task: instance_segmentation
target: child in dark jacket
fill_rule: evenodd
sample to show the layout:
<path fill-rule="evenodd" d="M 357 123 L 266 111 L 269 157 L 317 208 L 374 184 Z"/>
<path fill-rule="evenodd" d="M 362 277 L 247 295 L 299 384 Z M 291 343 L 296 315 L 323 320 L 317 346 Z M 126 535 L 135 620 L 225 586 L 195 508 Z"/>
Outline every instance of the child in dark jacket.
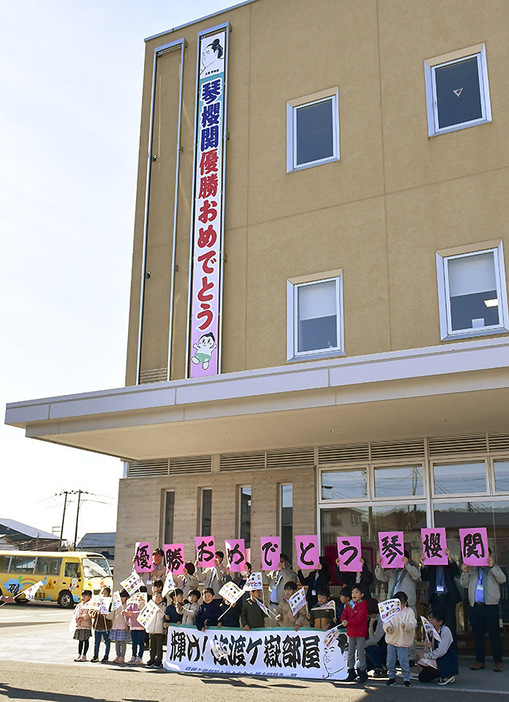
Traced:
<path fill-rule="evenodd" d="M 247 630 L 261 628 L 265 628 L 265 619 L 267 615 L 257 603 L 256 600 L 263 602 L 263 594 L 262 590 L 251 591 L 247 599 L 243 600 L 241 614 L 241 623 L 244 629 Z"/>
<path fill-rule="evenodd" d="M 358 664 L 358 677 L 361 682 L 365 682 L 367 678 L 365 648 L 365 644 L 367 633 L 368 611 L 368 607 L 364 597 L 364 586 L 359 583 L 352 590 L 352 604 L 346 605 L 341 615 L 342 624 L 347 627 L 348 643 L 348 673 L 347 682 L 353 682 L 358 678 L 355 669 L 355 654 L 357 650 Z"/>
<path fill-rule="evenodd" d="M 202 596 L 204 601 L 200 607 L 196 616 L 196 626 L 198 630 L 205 631 L 207 627 L 217 626 L 219 616 L 221 612 L 219 608 L 220 604 L 219 600 L 214 600 L 214 590 L 208 587 L 203 590 Z"/>
<path fill-rule="evenodd" d="M 231 606 L 224 598 L 219 607 L 220 612 L 217 625 L 218 627 L 235 628 L 240 628 L 240 617 L 242 604 L 242 600 L 241 598 Z"/>

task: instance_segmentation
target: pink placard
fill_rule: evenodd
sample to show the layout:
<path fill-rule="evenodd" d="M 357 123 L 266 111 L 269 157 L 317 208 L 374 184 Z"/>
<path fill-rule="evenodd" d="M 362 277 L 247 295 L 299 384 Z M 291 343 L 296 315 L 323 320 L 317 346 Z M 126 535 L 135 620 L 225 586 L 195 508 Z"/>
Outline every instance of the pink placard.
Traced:
<path fill-rule="evenodd" d="M 150 542 L 137 542 L 135 547 L 134 570 L 139 573 L 150 573 L 153 569 L 152 559 Z"/>
<path fill-rule="evenodd" d="M 378 536 L 379 542 L 379 548 L 381 559 L 381 568 L 403 568 L 404 564 L 403 560 L 404 554 L 404 534 L 400 531 L 392 531 L 388 532 L 379 532 Z"/>
<path fill-rule="evenodd" d="M 447 547 L 446 529 L 441 527 L 434 528 L 421 528 L 421 535 L 423 550 L 423 565 L 448 565 L 448 557 L 445 551 Z"/>
<path fill-rule="evenodd" d="M 165 544 L 163 547 L 167 570 L 174 575 L 183 575 L 184 573 L 185 562 L 184 555 L 184 543 L 178 543 L 176 544 Z"/>
<path fill-rule="evenodd" d="M 315 569 L 320 564 L 319 559 L 318 537 L 315 535 L 303 535 L 295 537 L 298 567 L 302 569 Z"/>
<path fill-rule="evenodd" d="M 228 567 L 231 572 L 239 572 L 245 569 L 245 564 L 246 560 L 245 555 L 245 548 L 244 539 L 231 539 L 229 540 L 225 540 L 225 547 L 227 558 Z"/>
<path fill-rule="evenodd" d="M 459 529 L 462 557 L 463 563 L 468 566 L 487 566 L 489 555 L 487 529 L 484 527 L 472 528 Z"/>
<path fill-rule="evenodd" d="M 209 568 L 214 566 L 215 548 L 215 541 L 213 536 L 209 536 L 207 537 L 195 537 L 196 553 L 197 554 L 196 563 L 197 567 Z"/>
<path fill-rule="evenodd" d="M 361 572 L 363 567 L 361 561 L 362 556 L 361 545 L 361 536 L 351 536 L 349 537 L 337 537 L 337 545 L 339 565 L 340 571 L 347 572 Z"/>
<path fill-rule="evenodd" d="M 281 546 L 281 538 L 277 536 L 271 537 L 261 537 L 260 541 L 261 545 L 261 567 L 262 571 L 269 571 L 277 569 L 280 560 Z"/>

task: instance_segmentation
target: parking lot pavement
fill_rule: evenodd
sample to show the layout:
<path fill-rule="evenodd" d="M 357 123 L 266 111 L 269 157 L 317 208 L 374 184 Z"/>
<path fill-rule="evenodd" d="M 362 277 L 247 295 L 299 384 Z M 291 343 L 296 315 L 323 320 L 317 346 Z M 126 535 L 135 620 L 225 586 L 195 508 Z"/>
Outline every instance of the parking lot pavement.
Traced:
<path fill-rule="evenodd" d="M 338 699 L 339 693 L 343 702 L 364 702 L 367 696 L 387 700 L 408 699 L 408 692 L 399 680 L 396 687 L 387 688 L 384 681 L 370 680 L 365 687 L 337 682 L 237 676 L 175 674 L 160 670 L 74 662 L 77 651 L 77 642 L 73 640 L 68 628 L 73 611 L 60 609 L 51 603 L 31 603 L 24 605 L 4 605 L 0 610 L 0 698 L 60 702 L 91 702 L 91 700 L 147 702 L 175 700 L 175 684 L 178 684 L 179 702 L 194 702 L 210 696 L 215 701 L 241 702 L 257 694 L 262 701 L 268 693 L 272 702 L 288 702 L 288 696 L 323 702 Z M 432 702 L 433 695 L 439 694 L 442 701 L 459 700 L 461 695 L 483 695 L 483 702 L 509 698 L 509 669 L 495 674 L 488 663 L 486 670 L 475 672 L 469 670 L 470 659 L 461 661 L 460 673 L 455 683 L 439 690 L 434 684 L 422 685 L 416 681 L 411 685 L 412 702 Z"/>

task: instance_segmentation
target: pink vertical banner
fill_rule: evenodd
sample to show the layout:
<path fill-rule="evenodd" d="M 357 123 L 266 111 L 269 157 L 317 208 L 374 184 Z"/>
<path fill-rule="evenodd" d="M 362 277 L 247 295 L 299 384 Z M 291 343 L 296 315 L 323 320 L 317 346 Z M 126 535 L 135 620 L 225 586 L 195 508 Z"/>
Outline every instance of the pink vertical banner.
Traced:
<path fill-rule="evenodd" d="M 196 567 L 208 568 L 214 566 L 215 548 L 215 541 L 213 536 L 206 537 L 195 537 L 196 553 Z"/>
<path fill-rule="evenodd" d="M 153 568 L 150 542 L 137 542 L 135 547 L 134 568 L 137 573 L 146 573 L 151 572 Z"/>
<path fill-rule="evenodd" d="M 340 571 L 347 572 L 361 572 L 363 567 L 361 560 L 362 556 L 361 543 L 361 536 L 351 536 L 349 537 L 337 537 L 337 544 L 339 567 Z"/>
<path fill-rule="evenodd" d="M 280 560 L 281 546 L 281 538 L 276 536 L 272 537 L 261 537 L 260 541 L 261 545 L 261 565 L 262 571 L 271 571 L 277 569 Z"/>
<path fill-rule="evenodd" d="M 378 536 L 379 542 L 379 548 L 381 559 L 381 568 L 403 568 L 404 564 L 403 560 L 404 554 L 404 533 L 400 531 L 392 531 L 388 532 L 379 532 Z"/>
<path fill-rule="evenodd" d="M 245 564 L 246 560 L 245 555 L 245 546 L 244 539 L 231 539 L 229 540 L 225 540 L 225 547 L 227 558 L 228 567 L 231 572 L 239 572 L 245 569 Z"/>
<path fill-rule="evenodd" d="M 315 569 L 320 564 L 319 559 L 319 554 L 318 537 L 315 535 L 303 535 L 295 537 L 296 548 L 297 552 L 297 563 L 299 568 L 304 569 Z"/>
<path fill-rule="evenodd" d="M 174 575 L 183 575 L 185 563 L 184 556 L 184 544 L 179 543 L 177 544 L 165 544 L 163 548 L 167 570 Z"/>
<path fill-rule="evenodd" d="M 487 529 L 484 527 L 472 528 L 459 529 L 460 540 L 463 563 L 468 566 L 487 566 L 489 555 Z"/>
<path fill-rule="evenodd" d="M 434 528 L 421 528 L 421 535 L 423 550 L 423 565 L 448 565 L 448 557 L 445 551 L 447 547 L 446 529 L 441 527 Z"/>

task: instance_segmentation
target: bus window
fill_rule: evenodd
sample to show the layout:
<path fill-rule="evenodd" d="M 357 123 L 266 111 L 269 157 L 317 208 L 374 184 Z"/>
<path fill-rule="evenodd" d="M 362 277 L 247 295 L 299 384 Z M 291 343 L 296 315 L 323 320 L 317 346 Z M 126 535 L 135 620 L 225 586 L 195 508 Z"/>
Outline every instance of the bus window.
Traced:
<path fill-rule="evenodd" d="M 10 556 L 2 555 L 0 555 L 0 572 L 8 572 L 8 569 L 10 560 Z"/>
<path fill-rule="evenodd" d="M 12 556 L 11 561 L 9 573 L 22 574 L 34 573 L 35 565 L 35 556 L 25 556 L 15 555 L 17 556 Z"/>
<path fill-rule="evenodd" d="M 111 575 L 107 558 L 98 556 L 96 557 L 87 557 L 83 558 L 84 577 L 89 579 L 96 577 L 106 577 Z"/>
<path fill-rule="evenodd" d="M 36 573 L 44 575 L 59 575 L 61 567 L 62 559 L 53 557 L 38 557 L 37 560 Z"/>
<path fill-rule="evenodd" d="M 66 562 L 64 570 L 64 578 L 81 578 L 79 563 L 75 562 Z"/>

